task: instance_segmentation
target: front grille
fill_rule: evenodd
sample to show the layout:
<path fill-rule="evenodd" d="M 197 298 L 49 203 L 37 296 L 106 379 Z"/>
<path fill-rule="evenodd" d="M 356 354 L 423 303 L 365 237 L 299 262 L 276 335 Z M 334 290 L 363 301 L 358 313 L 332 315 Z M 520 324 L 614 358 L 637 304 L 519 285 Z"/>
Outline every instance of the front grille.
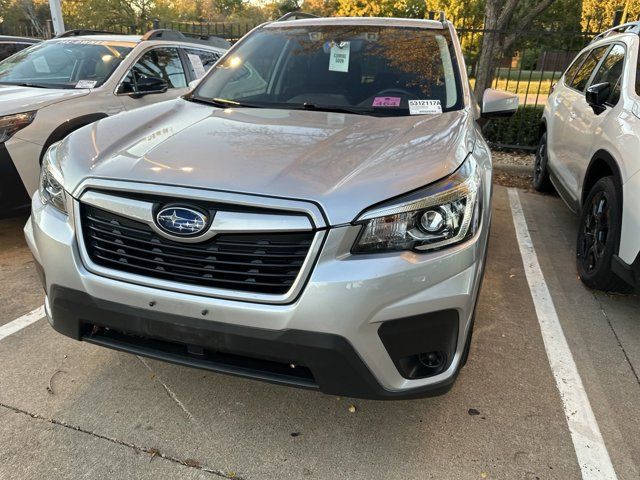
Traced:
<path fill-rule="evenodd" d="M 96 264 L 104 267 L 163 280 L 167 280 L 213 288 L 263 294 L 285 294 L 290 290 L 307 256 L 314 236 L 314 232 L 303 232 L 240 234 L 222 234 L 202 243 L 181 243 L 169 240 L 157 234 L 146 224 L 132 220 L 86 204 L 82 204 L 80 213 L 85 246 L 90 259 Z"/>

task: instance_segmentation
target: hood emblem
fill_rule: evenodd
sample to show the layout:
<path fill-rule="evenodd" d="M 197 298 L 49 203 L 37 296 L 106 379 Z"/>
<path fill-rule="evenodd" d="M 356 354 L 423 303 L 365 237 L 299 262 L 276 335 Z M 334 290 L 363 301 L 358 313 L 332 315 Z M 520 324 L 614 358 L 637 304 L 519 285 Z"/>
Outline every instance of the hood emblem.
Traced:
<path fill-rule="evenodd" d="M 191 208 L 178 206 L 167 207 L 159 211 L 156 216 L 156 223 L 160 228 L 170 234 L 178 236 L 195 236 L 203 233 L 207 227 L 208 219 L 206 215 L 198 211 Z"/>

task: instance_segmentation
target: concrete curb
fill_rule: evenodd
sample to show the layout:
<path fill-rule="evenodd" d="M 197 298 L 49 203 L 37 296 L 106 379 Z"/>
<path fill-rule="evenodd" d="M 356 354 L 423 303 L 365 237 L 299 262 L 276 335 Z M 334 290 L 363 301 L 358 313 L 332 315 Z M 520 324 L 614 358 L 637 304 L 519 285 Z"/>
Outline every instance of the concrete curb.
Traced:
<path fill-rule="evenodd" d="M 533 175 L 533 166 L 527 165 L 512 165 L 498 164 L 494 164 L 493 167 L 495 171 L 510 175 L 518 176 L 522 176 L 529 177 Z"/>

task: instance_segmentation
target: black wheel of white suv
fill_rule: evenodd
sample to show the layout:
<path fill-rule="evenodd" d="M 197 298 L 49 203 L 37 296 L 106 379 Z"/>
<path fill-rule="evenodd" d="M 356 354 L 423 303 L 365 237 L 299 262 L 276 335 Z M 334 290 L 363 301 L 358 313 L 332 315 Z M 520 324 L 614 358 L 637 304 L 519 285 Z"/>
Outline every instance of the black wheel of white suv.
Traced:
<path fill-rule="evenodd" d="M 619 244 L 622 219 L 622 213 L 621 204 L 615 184 L 612 177 L 606 177 L 597 181 L 589 193 L 581 211 L 577 245 L 577 266 L 580 278 L 587 287 L 612 292 L 627 292 L 631 290 L 629 286 L 612 272 L 612 258 Z"/>
<path fill-rule="evenodd" d="M 533 177 L 533 185 L 536 190 L 540 192 L 549 192 L 553 190 L 553 187 L 549 177 L 549 173 L 547 165 L 548 161 L 547 150 L 547 134 L 546 132 L 541 136 L 536 153 Z"/>

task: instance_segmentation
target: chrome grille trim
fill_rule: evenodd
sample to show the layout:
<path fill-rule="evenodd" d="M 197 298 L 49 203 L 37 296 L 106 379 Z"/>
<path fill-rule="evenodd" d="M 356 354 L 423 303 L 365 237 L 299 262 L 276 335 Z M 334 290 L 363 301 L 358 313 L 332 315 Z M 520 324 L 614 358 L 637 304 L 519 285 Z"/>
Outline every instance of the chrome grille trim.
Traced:
<path fill-rule="evenodd" d="M 225 233 L 301 232 L 314 230 L 308 217 L 301 215 L 272 214 L 266 215 L 244 212 L 238 212 L 218 211 L 215 216 L 208 230 L 202 235 L 195 237 L 180 237 L 172 235 L 159 228 L 154 220 L 153 209 L 155 205 L 151 202 L 143 201 L 116 196 L 93 190 L 89 190 L 82 195 L 81 202 L 148 225 L 156 234 L 176 241 L 188 243 L 201 243 L 217 235 Z"/>
<path fill-rule="evenodd" d="M 323 242 L 326 236 L 326 230 L 315 230 L 306 255 L 296 277 L 288 291 L 284 294 L 260 293 L 198 285 L 171 280 L 164 280 L 160 278 L 125 271 L 98 264 L 92 260 L 88 251 L 81 216 L 81 202 L 74 198 L 73 203 L 73 214 L 76 233 L 78 241 L 77 245 L 80 258 L 86 269 L 94 274 L 130 283 L 171 291 L 209 297 L 258 303 L 273 304 L 288 304 L 295 300 L 300 293 L 309 276 L 320 251 Z M 153 185 L 152 194 L 169 198 L 178 198 L 182 201 L 184 197 L 173 197 L 172 188 L 160 189 Z M 305 217 L 298 215 L 295 221 L 300 229 L 300 218 L 304 219 L 308 225 L 307 231 L 313 231 L 313 216 Z M 218 195 L 203 197 L 197 197 L 192 190 L 192 195 L 188 197 L 194 201 L 205 201 L 210 202 L 214 196 L 216 201 L 220 201 Z M 133 193 L 150 193 L 147 184 L 141 188 L 137 185 L 126 191 Z M 261 202 L 263 197 L 256 197 L 249 205 L 253 207 L 266 207 Z M 277 208 L 272 204 L 268 204 L 266 208 L 284 211 L 282 217 L 294 218 L 294 215 L 286 215 L 286 208 Z M 307 213 L 305 202 L 294 202 L 298 204 L 298 209 L 293 211 Z M 242 232 L 248 234 L 257 232 L 251 230 Z M 117 190 L 119 195 L 123 195 L 123 190 Z M 226 197 L 227 203 L 231 204 L 230 198 Z M 189 247 L 190 243 L 184 243 L 184 247 Z M 324 219 L 316 214 L 315 218 Z M 95 197 L 89 196 L 86 198 L 95 199 Z M 128 183 L 128 188 L 134 185 Z M 81 198 L 85 194 L 81 191 Z M 120 215 L 117 211 L 112 213 Z M 104 195 L 109 196 L 103 190 Z"/>
<path fill-rule="evenodd" d="M 232 192 L 198 189 L 151 183 L 139 183 L 117 180 L 94 178 L 89 178 L 82 181 L 72 192 L 72 196 L 76 199 L 80 199 L 83 194 L 89 190 L 108 191 L 126 194 L 127 193 L 155 195 L 170 197 L 186 201 L 199 201 L 225 203 L 231 205 L 272 209 L 290 213 L 294 212 L 303 213 L 310 219 L 313 228 L 320 229 L 328 227 L 325 217 L 318 205 L 309 201 L 258 195 L 254 195 Z"/>

